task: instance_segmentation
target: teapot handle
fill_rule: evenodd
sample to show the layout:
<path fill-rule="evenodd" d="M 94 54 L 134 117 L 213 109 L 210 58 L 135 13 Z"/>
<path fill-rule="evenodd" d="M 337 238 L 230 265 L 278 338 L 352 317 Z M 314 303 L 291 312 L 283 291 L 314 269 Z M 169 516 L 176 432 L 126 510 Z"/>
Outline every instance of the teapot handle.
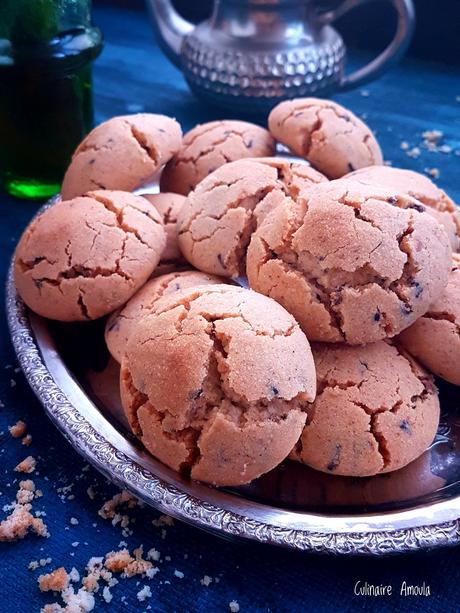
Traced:
<path fill-rule="evenodd" d="M 339 84 L 340 90 L 347 90 L 364 84 L 375 78 L 388 69 L 391 64 L 395 62 L 403 55 L 407 48 L 411 39 L 413 33 L 415 22 L 415 16 L 412 0 L 389 0 L 397 13 L 397 26 L 395 34 L 390 44 L 374 59 L 366 65 L 349 75 L 344 76 Z M 346 0 L 335 9 L 319 14 L 320 22 L 325 25 L 334 21 L 349 11 L 361 5 L 375 0 Z"/>

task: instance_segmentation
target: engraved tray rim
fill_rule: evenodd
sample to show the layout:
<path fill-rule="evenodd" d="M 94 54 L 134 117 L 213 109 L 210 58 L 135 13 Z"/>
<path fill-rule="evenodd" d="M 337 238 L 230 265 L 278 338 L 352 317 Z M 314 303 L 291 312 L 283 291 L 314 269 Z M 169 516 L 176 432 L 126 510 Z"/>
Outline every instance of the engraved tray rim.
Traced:
<path fill-rule="evenodd" d="M 68 371 L 54 345 L 47 336 L 45 320 L 34 315 L 35 327 L 29 316 L 29 311 L 17 293 L 14 283 L 12 259 L 9 270 L 6 289 L 6 310 L 11 339 L 20 365 L 28 382 L 43 406 L 49 418 L 79 454 L 105 476 L 128 490 L 154 508 L 197 527 L 226 537 L 255 541 L 288 548 L 319 553 L 378 556 L 460 544 L 460 496 L 404 510 L 370 514 L 351 514 L 338 516 L 287 510 L 254 501 L 192 481 L 187 482 L 172 471 L 131 444 L 102 414 Z"/>

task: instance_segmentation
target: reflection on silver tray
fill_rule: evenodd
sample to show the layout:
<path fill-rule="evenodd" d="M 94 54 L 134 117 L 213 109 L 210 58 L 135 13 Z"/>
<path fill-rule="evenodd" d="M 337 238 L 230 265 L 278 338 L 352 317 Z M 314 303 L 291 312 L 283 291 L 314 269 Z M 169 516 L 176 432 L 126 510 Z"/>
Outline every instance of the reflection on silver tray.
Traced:
<path fill-rule="evenodd" d="M 22 369 L 50 418 L 81 455 L 109 478 L 163 512 L 225 537 L 236 537 L 303 550 L 339 554 L 369 554 L 378 555 L 458 544 L 460 540 L 460 394 L 457 388 L 440 382 L 443 417 L 435 442 L 423 456 L 400 471 L 370 478 L 346 478 L 321 473 L 289 461 L 247 486 L 230 489 L 216 489 L 182 477 L 150 456 L 130 434 L 123 418 L 118 391 L 118 365 L 109 357 L 103 341 L 103 321 L 74 324 L 51 322 L 30 313 L 16 293 L 11 269 L 7 286 L 7 311 L 12 340 Z"/>

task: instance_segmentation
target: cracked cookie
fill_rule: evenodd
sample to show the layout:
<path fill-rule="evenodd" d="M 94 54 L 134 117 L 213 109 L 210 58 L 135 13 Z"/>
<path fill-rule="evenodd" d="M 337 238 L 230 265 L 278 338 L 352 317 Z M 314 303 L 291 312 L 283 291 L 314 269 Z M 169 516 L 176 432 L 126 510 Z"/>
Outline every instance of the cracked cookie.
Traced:
<path fill-rule="evenodd" d="M 274 301 L 252 291 L 232 286 L 216 285 L 198 288 L 162 298 L 157 304 L 155 314 L 142 319 L 129 341 L 120 374 L 122 403 L 131 428 L 151 453 L 167 465 L 198 480 L 217 485 L 237 485 L 247 483 L 278 465 L 288 454 L 298 439 L 305 423 L 307 403 L 315 398 L 315 369 L 308 341 L 293 317 Z"/>
<path fill-rule="evenodd" d="M 246 250 L 252 234 L 260 220 L 274 208 L 287 199 L 296 197 L 302 188 L 326 180 L 323 176 L 304 164 L 290 163 L 281 159 L 241 160 L 226 164 L 204 179 L 188 197 L 178 216 L 178 238 L 180 249 L 188 261 L 199 269 L 210 273 L 228 277 L 237 277 L 244 274 Z"/>
<path fill-rule="evenodd" d="M 181 147 L 182 135 L 180 125 L 168 116 L 142 113 L 115 117 L 99 125 L 88 134 L 75 151 L 64 178 L 61 191 L 62 197 L 66 200 L 83 194 L 90 190 L 105 189 L 131 191 L 148 181 Z"/>
<path fill-rule="evenodd" d="M 168 163 L 161 176 L 161 191 L 171 191 L 186 195 L 195 188 L 197 184 L 209 174 L 224 164 L 243 158 L 269 156 L 275 153 L 275 141 L 267 130 L 257 125 L 247 122 L 231 120 L 220 120 L 199 125 L 184 135 L 182 147 Z"/>
<path fill-rule="evenodd" d="M 177 228 L 177 219 L 179 212 L 185 201 L 185 197 L 179 194 L 173 193 L 159 193 L 157 194 L 143 194 L 143 197 L 147 199 L 157 210 L 162 217 L 164 226 L 166 233 L 166 245 L 161 257 L 161 263 L 184 263 L 184 259 L 178 245 Z"/>
<path fill-rule="evenodd" d="M 460 211 L 456 205 L 443 190 L 439 188 L 427 177 L 419 173 L 409 170 L 384 166 L 373 166 L 368 168 L 364 168 L 349 174 L 343 179 L 350 179 L 368 186 L 381 186 L 395 191 L 395 194 L 406 194 L 419 201 L 418 210 L 425 210 L 434 217 L 444 228 L 450 240 L 453 251 L 459 251 L 460 243 Z M 415 203 L 409 205 L 415 207 Z"/>
<path fill-rule="evenodd" d="M 460 385 L 460 255 L 454 255 L 453 265 L 446 288 L 430 307 L 428 311 L 411 326 L 402 332 L 398 339 L 408 352 L 416 358 L 433 373 L 455 385 Z"/>
<path fill-rule="evenodd" d="M 100 190 L 66 201 L 59 202 L 46 210 L 29 224 L 19 242 L 15 256 L 15 282 L 18 292 L 24 301 L 33 311 L 47 318 L 63 321 L 74 321 L 95 319 L 111 312 L 127 301 L 145 282 L 151 275 L 158 263 L 166 241 L 161 219 L 156 209 L 143 198 L 124 192 Z"/>
<path fill-rule="evenodd" d="M 215 284 L 220 284 L 224 281 L 220 278 L 197 271 L 174 272 L 150 279 L 135 295 L 131 297 L 125 305 L 111 314 L 106 323 L 105 332 L 105 340 L 109 351 L 116 361 L 121 363 L 129 338 L 140 320 L 147 315 L 152 313 L 158 300 L 164 296 L 186 289 L 194 287 Z"/>
<path fill-rule="evenodd" d="M 275 139 L 287 146 L 296 154 L 306 159 L 318 170 L 331 179 L 339 178 L 352 171 L 364 167 L 383 163 L 382 153 L 375 137 L 367 125 L 347 109 L 332 101 L 313 98 L 301 98 L 282 102 L 273 108 L 268 119 L 269 129 Z"/>
<path fill-rule="evenodd" d="M 317 372 L 317 398 L 309 408 L 306 426 L 290 457 L 321 471 L 338 475 L 363 477 L 396 470 L 408 464 L 420 456 L 432 443 L 438 427 L 440 411 L 437 390 L 430 375 L 419 366 L 412 358 L 388 342 L 382 341 L 362 347 L 349 347 L 342 345 L 326 345 L 314 344 L 312 348 Z"/>
<path fill-rule="evenodd" d="M 310 340 L 363 344 L 394 336 L 411 324 L 426 311 L 446 285 L 451 263 L 451 251 L 448 239 L 442 227 L 430 216 L 411 208 L 401 208 L 394 204 L 391 194 L 382 189 L 369 187 L 342 180 L 320 184 L 302 192 L 295 201 L 285 201 L 266 217 L 253 235 L 247 253 L 247 274 L 251 288 L 273 298 L 293 314 Z"/>

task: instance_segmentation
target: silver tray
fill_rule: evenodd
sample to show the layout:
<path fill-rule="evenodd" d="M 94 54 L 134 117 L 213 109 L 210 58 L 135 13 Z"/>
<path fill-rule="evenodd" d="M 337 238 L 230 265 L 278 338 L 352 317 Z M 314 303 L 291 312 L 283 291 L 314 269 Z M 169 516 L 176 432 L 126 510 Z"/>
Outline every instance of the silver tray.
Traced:
<path fill-rule="evenodd" d="M 103 321 L 75 324 L 63 324 L 48 321 L 30 312 L 16 293 L 11 266 L 7 283 L 7 312 L 12 341 L 20 364 L 28 381 L 52 421 L 76 450 L 103 474 L 150 505 L 174 517 L 224 537 L 245 539 L 299 550 L 338 554 L 380 555 L 453 545 L 460 543 L 460 393 L 458 388 L 440 382 L 443 415 L 435 442 L 421 458 L 398 472 L 363 479 L 339 477 L 321 473 L 289 461 L 245 487 L 217 489 L 183 478 L 146 453 L 130 433 L 122 414 L 118 392 L 118 366 L 108 355 L 103 342 Z"/>

